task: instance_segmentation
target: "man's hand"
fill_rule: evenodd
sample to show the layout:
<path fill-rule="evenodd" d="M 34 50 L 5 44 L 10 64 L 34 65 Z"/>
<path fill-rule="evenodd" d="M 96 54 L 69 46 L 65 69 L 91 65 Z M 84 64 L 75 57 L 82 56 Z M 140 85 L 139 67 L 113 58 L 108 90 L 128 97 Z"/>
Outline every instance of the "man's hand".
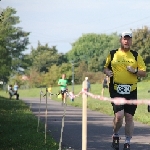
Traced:
<path fill-rule="evenodd" d="M 108 77 L 112 77 L 113 76 L 113 72 L 110 70 L 109 70 L 105 72 Z"/>
<path fill-rule="evenodd" d="M 137 73 L 137 69 L 132 68 L 134 67 L 128 66 L 127 67 L 127 71 L 132 72 L 130 73 L 136 74 Z"/>

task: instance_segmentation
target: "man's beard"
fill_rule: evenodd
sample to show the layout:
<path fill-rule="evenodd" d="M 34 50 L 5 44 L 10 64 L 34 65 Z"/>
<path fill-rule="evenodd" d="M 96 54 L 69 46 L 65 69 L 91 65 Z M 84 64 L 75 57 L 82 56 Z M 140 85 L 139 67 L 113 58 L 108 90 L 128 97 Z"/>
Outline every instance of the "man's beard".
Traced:
<path fill-rule="evenodd" d="M 123 45 L 123 48 L 126 49 L 130 49 L 130 46 L 127 45 Z"/>

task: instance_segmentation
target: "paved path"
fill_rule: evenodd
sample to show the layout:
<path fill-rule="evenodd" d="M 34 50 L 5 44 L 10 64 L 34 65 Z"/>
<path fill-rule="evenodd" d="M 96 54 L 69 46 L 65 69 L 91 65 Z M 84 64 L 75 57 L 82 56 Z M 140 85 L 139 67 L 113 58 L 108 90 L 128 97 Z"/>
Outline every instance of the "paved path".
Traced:
<path fill-rule="evenodd" d="M 87 150 L 111 150 L 110 146 L 111 144 L 112 138 L 111 140 L 112 132 L 112 122 L 113 118 L 111 117 L 95 111 L 88 110 L 87 140 Z M 81 108 L 71 107 L 73 106 L 67 106 L 66 108 L 65 123 L 62 142 L 62 147 L 70 147 L 74 150 L 82 150 L 82 112 Z M 52 101 L 53 100 L 48 100 L 48 113 L 47 120 L 48 130 L 50 130 L 52 135 L 57 142 L 59 142 L 60 138 L 61 128 L 62 125 L 63 107 L 60 102 Z M 150 150 L 150 126 L 141 124 L 142 123 L 135 122 L 135 126 L 134 135 L 132 141 L 131 150 Z M 36 116 L 38 116 L 39 110 L 39 98 L 36 99 L 32 98 L 25 98 L 22 100 L 26 103 L 31 106 L 31 109 Z M 45 122 L 45 99 L 42 99 L 41 104 L 41 121 Z M 120 142 L 120 149 L 122 150 L 123 149 L 124 137 L 124 125 L 120 132 L 121 139 Z"/>

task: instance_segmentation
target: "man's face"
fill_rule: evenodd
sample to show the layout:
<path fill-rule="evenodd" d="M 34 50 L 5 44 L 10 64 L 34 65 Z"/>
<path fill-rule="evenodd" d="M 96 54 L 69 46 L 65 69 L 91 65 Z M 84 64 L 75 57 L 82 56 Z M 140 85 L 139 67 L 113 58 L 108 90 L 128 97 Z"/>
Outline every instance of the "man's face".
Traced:
<path fill-rule="evenodd" d="M 65 79 L 66 75 L 64 74 L 62 74 L 62 78 Z"/>
<path fill-rule="evenodd" d="M 126 37 L 121 37 L 120 42 L 121 43 L 121 47 L 125 49 L 130 49 L 130 47 L 132 44 L 132 38 L 128 36 L 124 36 Z"/>

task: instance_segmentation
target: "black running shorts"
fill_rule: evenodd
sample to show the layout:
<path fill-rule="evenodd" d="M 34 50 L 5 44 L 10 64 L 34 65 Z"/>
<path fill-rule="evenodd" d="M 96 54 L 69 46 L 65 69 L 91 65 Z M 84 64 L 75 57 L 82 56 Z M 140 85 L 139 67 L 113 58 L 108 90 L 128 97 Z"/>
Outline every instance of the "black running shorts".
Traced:
<path fill-rule="evenodd" d="M 108 88 L 108 85 L 107 84 L 103 84 L 103 88 Z"/>
<path fill-rule="evenodd" d="M 123 110 L 127 113 L 132 114 L 130 115 L 134 116 L 137 106 L 138 105 L 131 105 L 127 104 L 121 105 L 116 105 L 113 103 L 112 103 L 114 114 L 118 112 L 119 111 Z M 114 90 L 111 90 L 110 93 L 111 98 L 120 97 L 125 98 L 127 100 L 131 100 L 129 99 L 136 100 L 137 100 L 137 89 L 133 91 L 132 90 L 130 94 L 125 94 L 123 95 L 116 92 L 118 91 Z"/>
<path fill-rule="evenodd" d="M 61 94 L 64 95 L 64 93 L 68 92 L 66 91 L 68 90 L 61 90 Z"/>

